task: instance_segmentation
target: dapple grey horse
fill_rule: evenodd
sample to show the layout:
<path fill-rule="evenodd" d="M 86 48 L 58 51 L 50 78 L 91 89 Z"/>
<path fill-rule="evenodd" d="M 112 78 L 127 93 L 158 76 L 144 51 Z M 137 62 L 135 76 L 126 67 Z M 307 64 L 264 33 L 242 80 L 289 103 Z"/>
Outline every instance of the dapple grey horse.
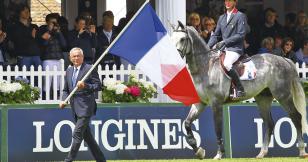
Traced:
<path fill-rule="evenodd" d="M 258 107 L 260 115 L 264 122 L 266 130 L 263 145 L 257 158 L 263 158 L 268 152 L 268 147 L 274 127 L 274 123 L 270 111 L 273 98 L 277 100 L 288 114 L 295 126 L 297 131 L 297 136 L 299 152 L 299 157 L 307 157 L 305 150 L 305 146 L 302 134 L 307 133 L 308 128 L 307 124 L 305 94 L 302 87 L 294 64 L 291 60 L 271 54 L 253 55 L 251 59 L 257 68 L 256 79 L 247 81 L 241 81 L 246 92 L 246 96 L 237 101 L 245 100 L 254 97 Z M 185 56 L 186 60 L 201 102 L 192 107 L 185 121 L 185 128 L 187 132 L 186 140 L 194 150 L 195 154 L 198 158 L 203 159 L 205 155 L 205 151 L 202 147 L 197 147 L 191 126 L 193 121 L 197 119 L 207 105 L 211 106 L 213 110 L 215 129 L 217 137 L 218 150 L 214 159 L 221 159 L 224 154 L 224 149 L 222 137 L 223 116 L 222 113 L 223 105 L 234 101 L 228 100 L 231 81 L 225 74 L 222 69 L 217 54 L 211 50 L 195 29 L 189 26 L 185 27 L 179 21 L 179 27 L 173 31 L 171 38 L 172 40 L 183 57 Z"/>

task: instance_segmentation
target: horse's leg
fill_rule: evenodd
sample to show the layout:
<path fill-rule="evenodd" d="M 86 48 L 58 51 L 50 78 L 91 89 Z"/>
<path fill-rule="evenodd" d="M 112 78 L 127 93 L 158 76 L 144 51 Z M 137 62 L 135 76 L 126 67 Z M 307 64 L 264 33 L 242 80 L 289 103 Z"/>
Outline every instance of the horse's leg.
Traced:
<path fill-rule="evenodd" d="M 223 132 L 222 126 L 223 128 L 223 119 L 222 108 L 223 108 L 222 104 L 212 104 L 213 114 L 214 116 L 215 130 L 217 138 L 217 144 L 218 148 L 216 156 L 215 155 L 214 159 L 219 160 L 221 159 L 225 152 L 223 143 L 222 130 Z"/>
<path fill-rule="evenodd" d="M 268 89 L 263 91 L 260 94 L 254 97 L 258 106 L 259 111 L 262 118 L 264 122 L 265 128 L 266 129 L 264 137 L 263 145 L 261 149 L 259 154 L 255 157 L 258 158 L 262 158 L 267 155 L 268 151 L 268 148 L 271 136 L 273 134 L 274 124 L 271 114 L 270 109 L 271 109 L 271 105 L 273 98 L 269 90 Z"/>
<path fill-rule="evenodd" d="M 308 155 L 305 151 L 305 143 L 303 138 L 302 129 L 301 119 L 302 117 L 300 113 L 298 111 L 294 110 L 290 113 L 289 112 L 289 116 L 291 119 L 296 128 L 297 132 L 298 147 L 299 151 L 299 157 L 307 158 L 308 156 Z"/>
<path fill-rule="evenodd" d="M 204 110 L 206 105 L 200 103 L 198 104 L 192 105 L 192 106 L 188 115 L 185 120 L 185 128 L 187 133 L 186 140 L 188 144 L 192 147 L 194 151 L 196 156 L 200 159 L 203 159 L 205 156 L 205 150 L 201 147 L 197 147 L 197 143 L 195 138 L 193 134 L 191 126 L 194 120 L 196 120 L 199 116 Z"/>
<path fill-rule="evenodd" d="M 302 117 L 300 113 L 297 110 L 294 104 L 292 97 L 290 97 L 286 99 L 277 99 L 284 109 L 288 112 L 289 116 L 291 119 L 296 128 L 297 132 L 297 136 L 299 152 L 299 156 L 307 159 L 308 155 L 305 151 L 305 145 L 302 132 L 302 126 L 301 121 Z"/>

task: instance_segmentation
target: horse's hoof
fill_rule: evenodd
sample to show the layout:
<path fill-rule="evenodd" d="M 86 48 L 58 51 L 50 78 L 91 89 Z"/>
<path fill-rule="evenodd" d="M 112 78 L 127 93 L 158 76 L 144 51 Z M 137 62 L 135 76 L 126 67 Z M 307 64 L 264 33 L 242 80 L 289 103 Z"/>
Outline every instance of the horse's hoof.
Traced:
<path fill-rule="evenodd" d="M 221 160 L 223 155 L 221 152 L 219 153 L 217 153 L 215 157 L 214 156 L 213 160 Z"/>
<path fill-rule="evenodd" d="M 303 158 L 308 158 L 308 154 L 306 153 L 302 154 L 298 157 Z"/>
<path fill-rule="evenodd" d="M 205 150 L 201 147 L 199 147 L 195 154 L 195 156 L 196 156 L 201 160 L 205 158 Z"/>
<path fill-rule="evenodd" d="M 262 159 L 263 158 L 267 155 L 268 151 L 262 150 L 260 152 L 256 157 L 258 159 Z"/>

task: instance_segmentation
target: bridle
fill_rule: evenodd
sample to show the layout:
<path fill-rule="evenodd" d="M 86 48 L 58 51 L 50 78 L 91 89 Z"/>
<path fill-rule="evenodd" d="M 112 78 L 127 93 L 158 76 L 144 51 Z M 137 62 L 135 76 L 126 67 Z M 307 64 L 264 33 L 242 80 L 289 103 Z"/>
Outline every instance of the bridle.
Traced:
<path fill-rule="evenodd" d="M 183 41 L 183 46 L 179 49 L 177 49 L 183 58 L 184 56 L 185 55 L 186 55 L 190 53 L 188 48 L 191 43 L 190 38 L 189 38 L 187 29 L 180 29 L 182 30 L 177 29 L 173 31 L 176 32 L 181 32 L 185 33 L 186 36 L 185 37 Z M 214 49 L 211 49 L 205 52 L 205 54 L 209 55 L 209 57 L 216 57 L 220 55 L 219 49 L 218 49 L 212 48 Z"/>
<path fill-rule="evenodd" d="M 183 44 L 183 46 L 179 49 L 177 49 L 180 53 L 183 58 L 184 54 L 185 54 L 185 55 L 189 53 L 190 52 L 186 52 L 188 51 L 188 47 L 190 43 L 191 43 L 189 38 L 188 35 L 188 31 L 186 30 L 180 30 L 176 29 L 178 30 L 174 30 L 174 32 L 181 32 L 185 33 L 186 36 L 185 37 L 183 41 L 184 41 Z"/>

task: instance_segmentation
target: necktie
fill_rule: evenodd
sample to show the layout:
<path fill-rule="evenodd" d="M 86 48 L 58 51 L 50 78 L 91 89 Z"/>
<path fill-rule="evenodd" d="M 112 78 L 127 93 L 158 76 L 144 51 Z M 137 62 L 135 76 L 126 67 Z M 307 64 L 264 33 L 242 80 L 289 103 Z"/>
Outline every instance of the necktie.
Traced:
<path fill-rule="evenodd" d="M 72 84 L 74 88 L 76 86 L 77 78 L 78 74 L 77 76 L 78 69 L 76 68 L 74 68 L 74 70 L 72 78 Z"/>
<path fill-rule="evenodd" d="M 111 34 L 112 33 L 108 32 L 107 35 L 109 43 L 110 43 L 111 38 Z"/>

